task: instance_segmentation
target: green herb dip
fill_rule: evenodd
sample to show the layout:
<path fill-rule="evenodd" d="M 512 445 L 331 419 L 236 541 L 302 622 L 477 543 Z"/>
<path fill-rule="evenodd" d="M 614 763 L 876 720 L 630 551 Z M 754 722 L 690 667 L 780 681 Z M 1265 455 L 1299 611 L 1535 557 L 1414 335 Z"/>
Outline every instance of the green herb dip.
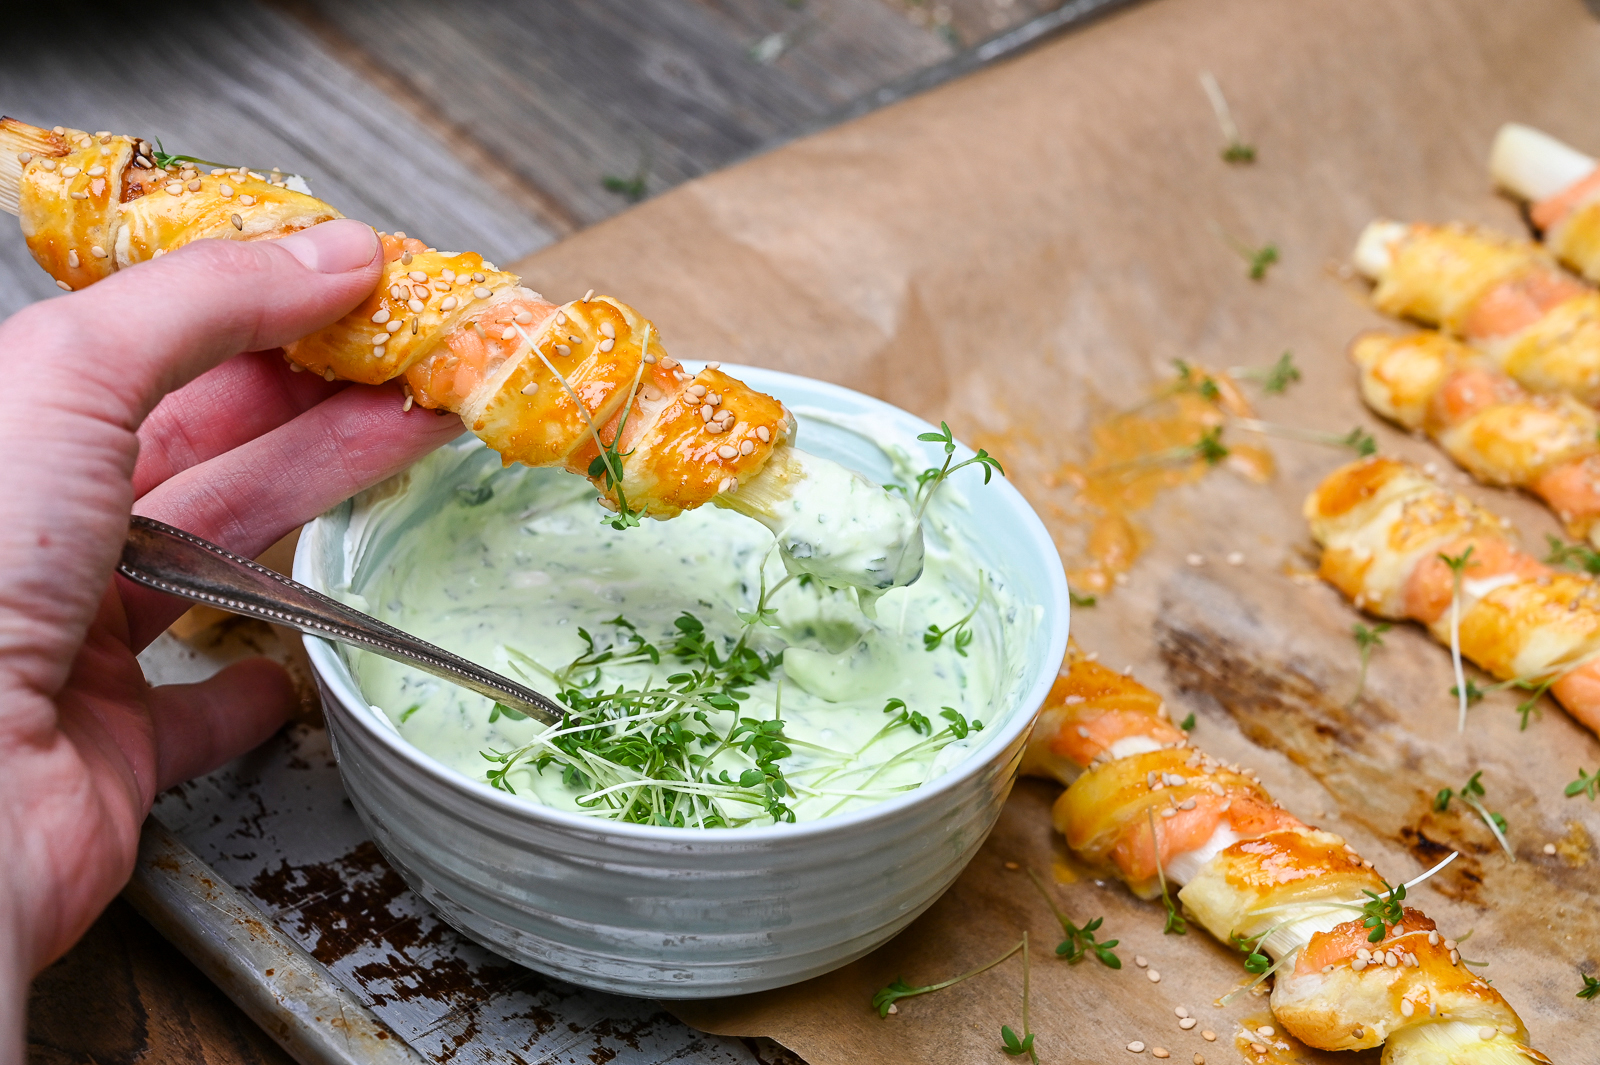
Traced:
<path fill-rule="evenodd" d="M 743 516 L 711 506 L 621 532 L 607 527 L 588 482 L 559 470 L 500 467 L 498 457 L 468 440 L 448 446 L 355 501 L 345 545 L 353 580 L 346 600 L 381 619 L 549 695 L 670 687 L 668 678 L 708 667 L 706 660 L 672 654 L 698 622 L 718 661 L 744 641 L 758 667 L 723 709 L 678 713 L 676 727 L 717 739 L 669 746 L 677 761 L 649 768 L 650 788 L 614 741 L 572 753 L 540 740 L 547 726 L 499 712 L 486 698 L 366 651 L 345 651 L 366 697 L 415 747 L 469 778 L 495 783 L 528 801 L 588 814 L 655 823 L 728 826 L 814 819 L 883 801 L 933 780 L 982 744 L 995 707 L 1007 707 L 1019 669 L 1002 636 L 1020 608 L 991 575 L 980 572 L 950 513 L 968 504 L 954 484 L 945 486 L 927 511 L 928 547 L 920 581 L 882 593 L 869 618 L 855 589 L 835 590 L 810 577 L 787 574 L 769 530 Z M 657 717 L 568 733 L 588 741 L 633 736 L 648 755 L 650 734 L 667 721 Z M 609 653 L 597 666 L 567 668 L 581 657 Z M 660 661 L 629 651 L 650 644 Z M 960 487 L 982 498 L 975 476 Z M 764 582 L 767 613 L 755 617 Z M 773 740 L 789 752 L 772 759 Z M 526 747 L 507 769 L 505 757 Z"/>

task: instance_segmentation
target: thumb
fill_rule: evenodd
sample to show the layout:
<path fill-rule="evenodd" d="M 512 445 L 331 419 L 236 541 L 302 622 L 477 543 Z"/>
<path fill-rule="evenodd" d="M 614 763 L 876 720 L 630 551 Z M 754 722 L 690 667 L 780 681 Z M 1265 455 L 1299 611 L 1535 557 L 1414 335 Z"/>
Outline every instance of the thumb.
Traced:
<path fill-rule="evenodd" d="M 202 683 L 159 686 L 151 690 L 147 701 L 155 739 L 158 791 L 214 769 L 263 742 L 277 730 L 299 704 L 299 698 L 283 666 L 264 658 L 254 658 L 235 663 Z"/>
<path fill-rule="evenodd" d="M 378 239 L 371 228 L 355 220 L 334 220 L 274 241 L 201 240 L 156 259 L 119 272 L 79 293 L 35 304 L 14 316 L 0 330 L 8 349 L 31 354 L 18 370 L 41 377 L 31 394 L 58 396 L 78 412 L 134 428 L 161 397 L 238 352 L 278 347 L 335 321 L 371 292 L 381 272 Z"/>

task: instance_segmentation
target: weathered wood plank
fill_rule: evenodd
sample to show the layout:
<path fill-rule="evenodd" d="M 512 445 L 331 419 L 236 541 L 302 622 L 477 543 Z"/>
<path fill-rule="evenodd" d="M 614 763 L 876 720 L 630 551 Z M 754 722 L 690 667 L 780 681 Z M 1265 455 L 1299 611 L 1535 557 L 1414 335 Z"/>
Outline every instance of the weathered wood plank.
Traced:
<path fill-rule="evenodd" d="M 472 248 L 504 262 L 551 241 L 559 228 L 539 219 L 535 205 L 497 190 L 381 92 L 347 69 L 299 24 L 250 0 L 223 5 L 187 5 L 157 14 L 148 8 L 88 2 L 40 12 L 21 9 L 7 14 L 7 63 L 0 67 L 0 109 L 25 121 L 137 132 L 202 157 L 271 166 L 305 174 L 315 191 L 354 217 L 421 235 L 442 247 Z M 29 258 L 12 222 L 0 221 L 10 232 L 0 243 L 0 315 L 57 290 Z"/>

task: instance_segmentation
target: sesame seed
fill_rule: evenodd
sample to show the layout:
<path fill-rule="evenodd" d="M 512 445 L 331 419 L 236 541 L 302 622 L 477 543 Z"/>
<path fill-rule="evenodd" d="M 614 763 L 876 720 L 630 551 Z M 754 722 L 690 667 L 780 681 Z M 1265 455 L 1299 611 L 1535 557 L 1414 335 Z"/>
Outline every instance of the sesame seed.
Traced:
<path fill-rule="evenodd" d="M 1131 1052 L 1136 1054 L 1141 1053 L 1145 1050 L 1145 1045 L 1142 1041 L 1134 1040 L 1127 1044 L 1126 1049 Z"/>
<path fill-rule="evenodd" d="M 246 194 L 239 197 L 240 203 L 244 206 L 253 206 L 256 201 L 254 196 Z"/>
<path fill-rule="evenodd" d="M 558 325 L 566 324 L 567 320 L 567 315 L 563 312 L 559 311 L 555 317 L 555 320 Z"/>
<path fill-rule="evenodd" d="M 704 421 L 708 423 L 712 420 L 713 410 L 709 405 L 703 405 L 700 409 L 700 413 Z"/>
<path fill-rule="evenodd" d="M 507 341 L 516 339 L 518 335 L 518 331 L 513 326 L 508 326 L 501 332 L 501 339 Z"/>
<path fill-rule="evenodd" d="M 176 196 L 181 195 L 183 188 L 181 182 L 170 182 L 165 187 L 165 191 L 171 195 Z"/>
<path fill-rule="evenodd" d="M 390 311 L 386 308 L 381 308 L 371 316 L 371 321 L 375 324 L 383 324 L 389 321 L 391 317 Z"/>
<path fill-rule="evenodd" d="M 1485 1026 L 1478 1029 L 1479 1038 L 1486 1041 L 1494 1039 L 1499 1034 L 1497 1027 Z"/>
<path fill-rule="evenodd" d="M 80 259 L 76 250 L 74 249 L 68 252 L 67 260 L 70 267 L 75 269 L 80 266 Z"/>
<path fill-rule="evenodd" d="M 186 187 L 192 192 L 199 192 L 203 183 L 197 178 L 188 182 Z"/>
<path fill-rule="evenodd" d="M 1020 863 L 1013 861 L 1007 861 L 1003 863 L 1005 869 L 1012 871 L 1020 870 Z"/>
<path fill-rule="evenodd" d="M 1403 1016 L 1408 1018 L 1414 1015 L 1414 1003 L 1409 999 L 1402 999 L 1400 1006 L 1400 1011 Z"/>
<path fill-rule="evenodd" d="M 702 384 L 692 384 L 685 390 L 688 394 L 693 396 L 697 399 L 701 399 L 706 395 L 708 390 L 706 386 Z"/>
<path fill-rule="evenodd" d="M 325 380 L 331 382 L 336 379 L 336 373 L 330 368 L 324 372 L 323 376 Z"/>
<path fill-rule="evenodd" d="M 225 184 L 221 184 L 219 187 L 219 194 L 224 198 L 231 198 L 234 194 L 235 191 L 232 186 Z"/>
<path fill-rule="evenodd" d="M 1197 1023 L 1196 1019 L 1188 1017 L 1186 1017 L 1179 1021 L 1179 1027 L 1186 1031 L 1192 1029 Z"/>
<path fill-rule="evenodd" d="M 1543 853 L 1548 856 L 1552 856 L 1557 853 L 1557 849 L 1554 843 L 1548 843 L 1543 846 Z"/>
<path fill-rule="evenodd" d="M 481 272 L 475 272 L 472 276 L 473 282 L 482 283 L 486 280 L 486 275 Z"/>
<path fill-rule="evenodd" d="M 473 290 L 473 295 L 479 299 L 484 299 L 489 297 L 492 293 L 490 289 L 486 287 L 480 286 Z"/>
<path fill-rule="evenodd" d="M 418 284 L 410 286 L 410 291 L 412 295 L 419 299 L 426 300 L 432 297 L 432 291 L 427 286 Z"/>
<path fill-rule="evenodd" d="M 230 221 L 237 231 L 241 231 L 244 229 L 242 218 L 237 212 L 230 215 Z"/>
<path fill-rule="evenodd" d="M 717 448 L 717 453 L 722 459 L 731 460 L 738 456 L 738 450 L 730 445 L 723 445 Z"/>
<path fill-rule="evenodd" d="M 85 200 L 89 198 L 89 193 L 85 191 L 75 191 L 70 194 L 71 198 L 79 200 Z"/>
<path fill-rule="evenodd" d="M 599 351 L 604 352 L 609 352 L 614 348 L 615 341 L 609 338 L 602 340 L 597 346 Z"/>
<path fill-rule="evenodd" d="M 411 281 L 420 283 L 428 281 L 428 276 L 425 272 L 418 270 L 412 270 L 407 275 Z"/>
<path fill-rule="evenodd" d="M 1267 1051 L 1267 1047 L 1259 1042 L 1253 1042 L 1249 1045 L 1252 1051 L 1259 1055 L 1264 1055 Z"/>
<path fill-rule="evenodd" d="M 1441 941 L 1441 937 L 1437 931 L 1430 931 L 1428 935 L 1428 942 L 1430 946 L 1438 946 Z"/>
<path fill-rule="evenodd" d="M 533 316 L 531 312 L 527 310 L 520 310 L 515 316 L 515 320 L 518 324 L 525 325 L 531 324 L 533 320 Z"/>
<path fill-rule="evenodd" d="M 614 339 L 616 334 L 613 325 L 609 322 L 602 322 L 600 326 L 600 331 L 605 337 Z"/>
<path fill-rule="evenodd" d="M 97 258 L 107 258 L 108 254 L 104 248 L 97 244 L 95 245 L 91 245 L 90 254 Z"/>
<path fill-rule="evenodd" d="M 572 350 L 569 346 L 561 344 L 555 345 L 555 350 L 558 355 L 564 356 L 568 356 L 572 354 Z"/>
<path fill-rule="evenodd" d="M 770 442 L 771 433 L 767 426 L 758 426 L 755 431 L 757 436 L 763 443 Z"/>
<path fill-rule="evenodd" d="M 1275 1029 L 1269 1025 L 1263 1025 L 1256 1028 L 1256 1034 L 1263 1037 L 1270 1038 L 1276 1034 Z"/>
<path fill-rule="evenodd" d="M 440 303 L 440 309 L 444 311 L 449 311 L 454 309 L 458 304 L 457 298 L 453 296 L 448 296 Z"/>
<path fill-rule="evenodd" d="M 400 260 L 403 265 L 409 265 L 413 259 L 413 254 L 408 250 L 403 252 Z"/>
<path fill-rule="evenodd" d="M 731 478 L 724 478 L 719 482 L 717 491 L 720 494 L 728 491 L 731 480 Z"/>
<path fill-rule="evenodd" d="M 739 454 L 746 456 L 753 454 L 756 445 L 750 440 L 746 439 L 739 444 Z"/>
<path fill-rule="evenodd" d="M 896 1014 L 899 1012 L 896 1004 L 892 1003 L 888 1007 L 886 1012 L 890 1014 Z"/>
<path fill-rule="evenodd" d="M 654 364 L 658 361 L 655 355 L 647 352 L 642 357 L 642 361 L 648 364 Z"/>
<path fill-rule="evenodd" d="M 1146 968 L 1148 965 L 1148 961 L 1143 955 L 1135 955 L 1135 965 L 1140 968 Z"/>
<path fill-rule="evenodd" d="M 383 342 L 375 342 L 373 346 L 373 356 L 380 359 L 384 357 L 386 352 L 386 345 L 387 337 L 385 337 Z"/>
<path fill-rule="evenodd" d="M 1207 1029 L 1208 1030 L 1203 1030 L 1201 1034 L 1203 1039 L 1207 1041 L 1214 1041 L 1218 1038 L 1214 1031 Z"/>
<path fill-rule="evenodd" d="M 1189 1018 L 1189 1011 L 1185 1006 L 1179 1005 L 1174 1010 L 1176 1016 L 1180 1018 Z"/>
<path fill-rule="evenodd" d="M 522 387 L 520 393 L 525 396 L 532 396 L 537 392 L 540 386 L 538 381 L 533 381 Z"/>
<path fill-rule="evenodd" d="M 143 157 L 143 156 L 139 156 L 134 159 L 135 166 L 147 169 L 153 168 L 154 164 L 150 160 Z"/>
<path fill-rule="evenodd" d="M 594 291 L 591 287 L 585 294 L 582 301 L 586 303 L 594 296 Z"/>
<path fill-rule="evenodd" d="M 715 361 L 706 363 L 706 370 L 720 370 L 722 364 L 718 361 Z"/>
<path fill-rule="evenodd" d="M 1352 971 L 1359 973 L 1363 971 L 1367 966 L 1368 962 L 1359 958 L 1357 958 L 1351 962 L 1351 967 Z"/>
<path fill-rule="evenodd" d="M 1456 950 L 1457 944 L 1454 940 L 1447 938 L 1443 940 L 1443 945 L 1446 950 Z"/>
<path fill-rule="evenodd" d="M 69 292 L 73 291 L 72 287 L 67 282 L 57 279 L 56 284 L 58 288 L 64 291 Z"/>
<path fill-rule="evenodd" d="M 411 394 L 407 393 L 404 398 L 402 409 L 402 412 L 409 412 L 412 408 L 414 404 L 414 398 Z"/>
<path fill-rule="evenodd" d="M 1197 553 L 1190 553 L 1185 558 L 1186 564 L 1192 567 L 1198 567 L 1203 565 L 1205 561 L 1204 557 Z"/>
<path fill-rule="evenodd" d="M 1205 1059 L 1203 1054 L 1196 1052 L 1193 1057 L 1193 1065 L 1206 1065 Z"/>
<path fill-rule="evenodd" d="M 102 165 L 96 165 L 91 167 L 87 170 L 87 174 L 92 177 L 96 177 L 103 176 L 106 172 L 106 168 Z"/>
<path fill-rule="evenodd" d="M 381 345 L 386 343 L 389 337 L 386 331 L 385 333 L 374 334 L 370 342 L 375 345 Z"/>
<path fill-rule="evenodd" d="M 1159 983 L 1161 979 L 1160 973 L 1153 968 L 1148 970 L 1146 975 L 1150 982 L 1155 983 Z"/>
<path fill-rule="evenodd" d="M 393 333 L 399 331 L 403 324 L 398 320 L 390 320 L 385 327 L 389 333 Z"/>
<path fill-rule="evenodd" d="M 456 279 L 456 275 L 454 271 L 446 268 L 441 271 L 441 278 L 448 283 L 453 283 Z"/>
<path fill-rule="evenodd" d="M 56 167 L 56 162 L 52 159 L 47 158 L 43 160 L 41 165 L 47 170 L 54 170 Z"/>
<path fill-rule="evenodd" d="M 1160 1059 L 1165 1059 L 1171 1056 L 1170 1055 L 1169 1051 L 1161 1047 L 1154 1047 L 1151 1052 L 1153 1057 Z"/>
<path fill-rule="evenodd" d="M 729 492 L 737 492 L 739 485 L 738 477 L 732 477 L 730 480 L 730 485 Z"/>
<path fill-rule="evenodd" d="M 1399 966 L 1399 956 L 1392 950 L 1384 952 L 1384 962 L 1386 967 L 1393 968 Z"/>
<path fill-rule="evenodd" d="M 1449 953 L 1449 958 L 1452 966 L 1458 965 L 1460 956 L 1458 950 L 1451 950 Z"/>
<path fill-rule="evenodd" d="M 1499 1026 L 1499 1030 L 1502 1034 L 1511 1035 L 1515 1035 L 1516 1031 L 1516 1027 L 1509 1024 L 1503 1024 Z"/>
<path fill-rule="evenodd" d="M 1174 817 L 1176 812 L 1173 808 L 1170 807 L 1162 809 L 1161 814 L 1162 818 L 1169 818 Z"/>
<path fill-rule="evenodd" d="M 414 312 L 419 313 L 423 311 L 426 305 L 422 300 L 413 297 L 407 301 L 407 306 Z"/>
<path fill-rule="evenodd" d="M 72 165 L 62 166 L 61 173 L 62 176 L 68 178 L 74 177 L 81 173 L 81 168 Z"/>
<path fill-rule="evenodd" d="M 25 166 L 31 162 L 32 158 L 31 153 L 25 151 L 17 153 L 17 157 L 20 163 Z"/>

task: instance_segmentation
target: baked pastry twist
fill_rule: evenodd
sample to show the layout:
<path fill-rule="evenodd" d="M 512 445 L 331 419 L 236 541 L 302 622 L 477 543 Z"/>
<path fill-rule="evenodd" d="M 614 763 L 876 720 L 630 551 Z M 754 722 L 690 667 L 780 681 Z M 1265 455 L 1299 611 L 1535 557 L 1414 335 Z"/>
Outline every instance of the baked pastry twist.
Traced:
<path fill-rule="evenodd" d="M 1433 331 L 1403 336 L 1369 332 L 1355 339 L 1349 352 L 1359 368 L 1363 398 L 1374 411 L 1408 429 L 1427 433 L 1460 465 L 1482 483 L 1520 487 L 1538 496 L 1558 514 L 1572 537 L 1600 539 L 1600 414 L 1566 394 L 1530 394 L 1475 350 Z"/>
<path fill-rule="evenodd" d="M 667 518 L 710 502 L 756 517 L 776 533 L 787 564 L 831 582 L 878 590 L 910 583 L 920 574 L 923 554 L 921 528 L 905 501 L 833 464 L 790 448 L 795 422 L 781 403 L 710 365 L 693 375 L 666 354 L 654 324 L 614 297 L 590 296 L 557 306 L 473 252 L 445 253 L 398 233 L 381 234 L 383 277 L 369 297 L 339 321 L 285 348 L 290 363 L 333 379 L 375 384 L 400 379 L 410 405 L 452 412 L 509 463 L 562 467 L 591 479 L 607 505 L 629 517 Z M 203 164 L 163 154 L 139 138 L 56 127 L 49 131 L 7 118 L 0 121 L 0 208 L 17 215 L 33 256 L 69 292 L 193 241 L 270 239 L 342 216 L 338 211 L 273 174 Z"/>
<path fill-rule="evenodd" d="M 1278 962 L 1270 1002 L 1277 1020 L 1300 1041 L 1324 1050 L 1384 1047 L 1384 1065 L 1521 1065 L 1549 1060 L 1528 1045 L 1527 1029 L 1501 994 L 1462 964 L 1456 948 L 1421 911 L 1405 908 L 1397 921 L 1386 913 L 1380 938 L 1372 941 L 1362 911 L 1369 891 L 1386 899 L 1390 888 L 1340 836 L 1305 825 L 1274 803 L 1251 771 L 1222 763 L 1188 744 L 1186 734 L 1169 722 L 1160 697 L 1134 680 L 1101 666 L 1072 645 L 1024 755 L 1023 772 L 1059 779 L 1068 786 L 1053 807 L 1054 824 L 1081 858 L 1110 868 L 1142 897 L 1157 893 L 1157 856 L 1167 882 L 1184 885 L 1176 897 L 1190 917 L 1225 943 L 1246 942 Z"/>
<path fill-rule="evenodd" d="M 1360 237 L 1353 259 L 1358 270 L 1376 283 L 1372 298 L 1378 310 L 1440 328 L 1485 352 L 1510 376 L 1534 392 L 1565 392 L 1588 404 L 1600 406 L 1600 293 L 1563 271 L 1549 252 L 1532 242 L 1462 225 L 1437 226 L 1380 221 L 1371 223 Z"/>
<path fill-rule="evenodd" d="M 1490 170 L 1496 184 L 1529 204 L 1529 219 L 1542 232 L 1544 245 L 1569 267 L 1594 283 L 1600 283 L 1600 162 L 1538 130 L 1514 123 L 1501 126 L 1491 151 Z"/>
<path fill-rule="evenodd" d="M 1319 574 L 1359 607 L 1381 617 L 1420 621 L 1443 643 L 1451 642 L 1449 617 L 1456 594 L 1454 575 L 1442 556 L 1467 557 L 1459 584 L 1458 635 L 1460 653 L 1497 679 L 1544 686 L 1574 718 L 1600 733 L 1600 582 L 1585 574 L 1553 569 L 1520 550 L 1510 539 L 1509 523 L 1444 488 L 1407 463 L 1375 457 L 1337 469 L 1306 500 L 1304 510 L 1313 537 L 1323 548 Z"/>

